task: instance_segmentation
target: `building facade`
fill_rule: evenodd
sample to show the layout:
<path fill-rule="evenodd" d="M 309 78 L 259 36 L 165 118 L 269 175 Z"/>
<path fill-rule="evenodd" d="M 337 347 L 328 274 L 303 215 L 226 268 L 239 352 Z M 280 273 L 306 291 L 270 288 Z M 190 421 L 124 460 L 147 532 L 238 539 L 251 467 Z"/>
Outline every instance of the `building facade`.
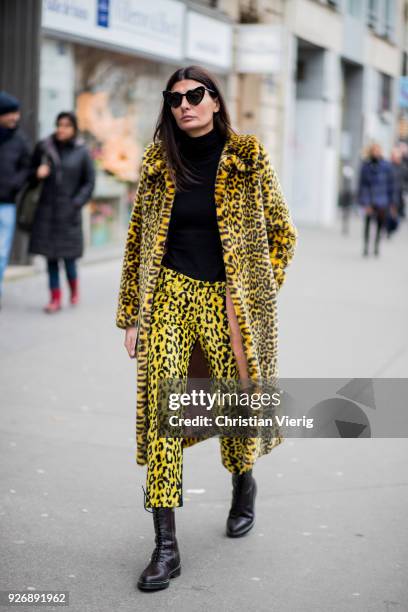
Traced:
<path fill-rule="evenodd" d="M 25 39 L 34 52 L 19 54 L 17 42 L 26 27 L 20 7 L 26 0 L 2 0 L 2 10 L 10 25 L 0 61 L 0 86 L 22 96 L 25 126 L 32 136 L 43 137 L 53 131 L 55 118 L 60 110 L 75 109 L 97 167 L 97 182 L 94 197 L 83 213 L 87 247 L 99 252 L 112 246 L 122 249 L 137 181 L 142 148 L 152 139 L 166 81 L 175 68 L 197 62 L 215 73 L 226 99 L 234 127 L 242 133 L 256 133 L 265 144 L 278 173 L 296 223 L 330 226 L 337 222 L 339 196 L 346 176 L 356 189 L 361 158 L 371 139 L 380 142 L 387 156 L 407 121 L 407 110 L 401 111 L 401 100 L 408 85 L 400 76 L 407 73 L 408 0 L 49 0 L 31 2 L 33 35 Z M 31 77 L 17 80 L 7 58 L 16 49 L 12 67 L 21 68 L 20 74 L 36 74 L 37 90 Z M 25 68 L 28 56 L 31 60 L 30 69 Z"/>
<path fill-rule="evenodd" d="M 162 99 L 162 91 L 171 73 L 180 66 L 198 62 L 214 71 L 224 91 L 228 91 L 228 78 L 232 71 L 232 21 L 227 15 L 204 6 L 187 4 L 176 0 L 101 1 L 95 0 L 44 0 L 42 18 L 42 39 L 40 79 L 39 135 L 44 136 L 53 131 L 55 117 L 60 110 L 74 108 L 77 112 L 81 131 L 85 136 L 95 161 L 97 172 L 96 188 L 92 200 L 83 213 L 87 247 L 99 249 L 123 244 L 138 178 L 140 161 L 144 147 L 152 138 Z"/>
<path fill-rule="evenodd" d="M 293 0 L 285 3 L 285 18 L 291 51 L 290 77 L 285 86 L 290 92 L 287 98 L 288 130 L 285 140 L 284 157 L 285 182 L 295 218 L 300 222 L 325 225 L 331 225 L 336 222 L 338 200 L 344 178 L 351 176 L 354 190 L 357 186 L 359 165 L 366 146 L 373 140 L 380 142 L 387 157 L 397 137 L 398 84 L 402 68 L 402 52 L 404 33 L 402 16 L 404 3 L 399 0 L 350 0 L 334 1 Z"/>
<path fill-rule="evenodd" d="M 387 157 L 400 134 L 398 122 L 400 89 L 408 91 L 408 80 L 402 89 L 401 75 L 406 73 L 407 22 L 408 10 L 406 0 L 241 0 L 236 30 L 252 31 L 254 45 L 249 51 L 254 53 L 253 61 L 240 63 L 240 55 L 249 49 L 244 44 L 242 49 L 235 47 L 235 75 L 240 93 L 237 114 L 238 123 L 243 130 L 257 133 L 265 142 L 280 176 L 294 218 L 298 224 L 332 226 L 337 223 L 339 198 L 346 180 L 356 192 L 361 159 L 368 144 L 374 140 L 380 143 Z M 251 74 L 252 66 L 247 64 L 258 64 Z"/>

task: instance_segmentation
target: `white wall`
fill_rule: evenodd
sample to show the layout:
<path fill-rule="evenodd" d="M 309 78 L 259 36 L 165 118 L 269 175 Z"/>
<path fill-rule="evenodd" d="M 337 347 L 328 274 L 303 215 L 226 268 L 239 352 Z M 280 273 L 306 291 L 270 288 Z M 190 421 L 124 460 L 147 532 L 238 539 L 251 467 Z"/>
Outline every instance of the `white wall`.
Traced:
<path fill-rule="evenodd" d="M 310 223 L 318 223 L 320 219 L 320 205 L 323 193 L 322 173 L 325 132 L 325 124 L 322 120 L 324 113 L 324 103 L 320 100 L 299 99 L 296 104 L 295 121 L 296 126 L 292 183 L 291 210 L 295 222 Z"/>
<path fill-rule="evenodd" d="M 363 90 L 363 115 L 364 119 L 363 126 L 363 145 L 365 146 L 372 140 L 379 142 L 383 148 L 385 157 L 389 155 L 394 141 L 395 127 L 395 118 L 396 114 L 395 107 L 395 87 L 394 89 L 394 96 L 393 107 L 390 113 L 383 117 L 378 113 L 378 104 L 380 92 L 380 73 L 374 68 L 367 65 L 364 69 L 364 74 L 363 81 L 364 85 Z"/>
<path fill-rule="evenodd" d="M 335 51 L 321 49 L 312 53 L 299 50 L 301 56 L 307 58 L 306 75 L 305 81 L 298 85 L 294 116 L 294 142 L 291 187 L 291 201 L 294 220 L 302 223 L 329 226 L 335 222 L 337 207 L 338 181 L 338 168 L 341 122 L 340 91 L 341 78 L 340 59 Z"/>
<path fill-rule="evenodd" d="M 41 139 L 54 130 L 55 117 L 61 111 L 74 110 L 74 97 L 75 77 L 73 47 L 72 44 L 48 38 L 43 38 L 41 49 L 40 78 L 40 100 L 39 123 L 39 134 Z"/>

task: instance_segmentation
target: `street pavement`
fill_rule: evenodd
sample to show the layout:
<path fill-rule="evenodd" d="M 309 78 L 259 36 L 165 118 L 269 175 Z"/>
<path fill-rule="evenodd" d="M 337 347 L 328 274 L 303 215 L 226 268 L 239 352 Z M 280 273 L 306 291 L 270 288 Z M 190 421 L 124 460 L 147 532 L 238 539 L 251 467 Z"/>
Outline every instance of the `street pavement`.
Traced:
<path fill-rule="evenodd" d="M 182 572 L 164 592 L 142 593 L 135 588 L 137 578 L 146 565 L 154 546 L 152 516 L 142 508 L 145 468 L 135 464 L 135 360 L 129 359 L 123 346 L 124 334 L 114 323 L 121 262 L 117 259 L 80 266 L 82 301 L 78 309 L 67 306 L 53 317 L 40 310 L 48 297 L 44 273 L 6 282 L 0 319 L 1 367 L 1 496 L 0 501 L 1 555 L 0 590 L 68 590 L 72 612 L 253 610 L 265 612 L 400 612 L 408 610 L 407 574 L 408 443 L 406 439 L 288 439 L 257 463 L 254 472 L 258 482 L 257 523 L 244 538 L 230 539 L 223 534 L 231 497 L 231 475 L 221 466 L 218 440 L 213 438 L 184 451 L 184 507 L 176 511 L 177 534 L 182 558 Z M 388 241 L 384 241 L 380 258 L 362 258 L 361 221 L 356 216 L 346 237 L 339 230 L 299 227 L 299 246 L 279 297 L 280 377 L 408 377 L 408 224 Z"/>

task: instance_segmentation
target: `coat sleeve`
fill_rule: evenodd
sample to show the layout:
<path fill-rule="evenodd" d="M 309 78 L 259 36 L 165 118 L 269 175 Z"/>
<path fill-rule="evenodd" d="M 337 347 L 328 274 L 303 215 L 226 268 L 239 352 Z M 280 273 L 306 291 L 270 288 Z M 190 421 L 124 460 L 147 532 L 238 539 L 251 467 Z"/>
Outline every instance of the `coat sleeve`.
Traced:
<path fill-rule="evenodd" d="M 140 256 L 141 229 L 142 223 L 142 206 L 145 183 L 146 169 L 144 164 L 142 164 L 138 186 L 129 223 L 122 268 L 116 317 L 116 326 L 122 329 L 136 325 L 139 308 L 139 281 L 138 276 L 139 272 Z"/>
<path fill-rule="evenodd" d="M 39 166 L 44 162 L 49 164 L 52 172 L 52 166 L 50 162 L 49 158 L 46 152 L 45 140 L 40 140 L 35 146 L 30 160 L 30 164 L 28 172 L 28 180 L 32 186 L 37 185 L 40 181 L 45 179 L 38 179 L 36 174 Z"/>
<path fill-rule="evenodd" d="M 87 149 L 84 153 L 84 157 L 82 163 L 82 176 L 81 185 L 74 198 L 73 199 L 73 203 L 75 207 L 80 208 L 86 204 L 91 197 L 95 184 L 95 173 L 94 164 L 92 159 Z"/>
<path fill-rule="evenodd" d="M 370 184 L 368 175 L 367 170 L 367 166 L 365 162 L 362 162 L 360 168 L 359 176 L 358 195 L 358 201 L 361 206 L 365 206 L 370 205 L 371 201 L 370 194 Z"/>
<path fill-rule="evenodd" d="M 290 212 L 284 196 L 282 190 L 277 174 L 270 161 L 270 157 L 264 145 L 260 142 L 260 154 L 259 159 L 264 215 L 266 224 L 268 243 L 271 263 L 273 268 L 274 274 L 278 289 L 280 289 L 285 280 L 286 268 L 290 263 L 294 255 L 298 237 L 298 232 L 291 218 Z"/>
<path fill-rule="evenodd" d="M 28 179 L 32 186 L 36 184 L 40 181 L 39 180 L 36 175 L 37 169 L 41 163 L 42 151 L 42 143 L 38 142 L 35 147 L 33 152 L 31 156 L 30 163 L 28 171 Z"/>

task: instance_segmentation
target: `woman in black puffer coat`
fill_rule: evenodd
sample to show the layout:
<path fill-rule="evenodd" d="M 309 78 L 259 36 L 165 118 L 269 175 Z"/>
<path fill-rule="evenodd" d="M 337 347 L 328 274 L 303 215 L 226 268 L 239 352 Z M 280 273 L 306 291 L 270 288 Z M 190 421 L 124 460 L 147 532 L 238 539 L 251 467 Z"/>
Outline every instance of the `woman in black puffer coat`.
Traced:
<path fill-rule="evenodd" d="M 45 307 L 47 313 L 57 312 L 61 307 L 61 292 L 59 278 L 59 260 L 63 258 L 71 295 L 71 304 L 78 303 L 78 278 L 76 261 L 83 253 L 82 208 L 91 197 L 95 182 L 94 165 L 84 142 L 78 138 L 78 129 L 76 116 L 70 112 L 62 112 L 56 118 L 56 130 L 52 135 L 38 143 L 33 154 L 31 168 L 31 177 L 33 182 L 44 181 L 40 199 L 35 216 L 29 243 L 29 252 L 46 256 L 49 279 L 50 301 Z"/>

